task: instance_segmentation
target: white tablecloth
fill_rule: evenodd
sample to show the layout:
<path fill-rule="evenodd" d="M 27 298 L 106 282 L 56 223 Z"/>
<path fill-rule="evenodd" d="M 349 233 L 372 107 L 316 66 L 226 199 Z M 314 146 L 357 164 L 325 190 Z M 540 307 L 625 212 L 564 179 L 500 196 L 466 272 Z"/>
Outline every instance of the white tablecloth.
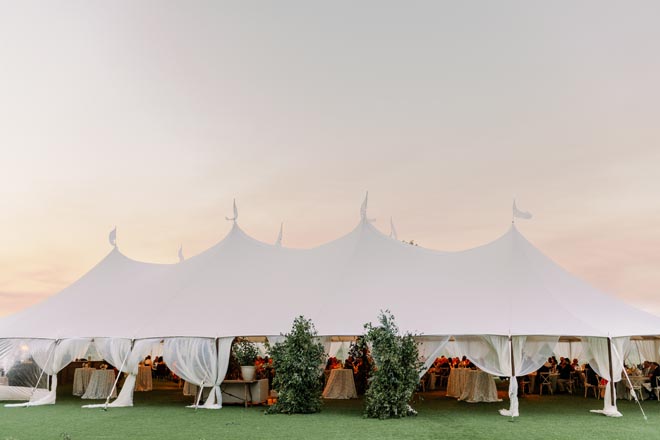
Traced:
<path fill-rule="evenodd" d="M 152 371 L 150 366 L 139 366 L 138 374 L 136 378 L 135 391 L 152 391 L 153 387 L 152 375 Z"/>
<path fill-rule="evenodd" d="M 81 399 L 106 399 L 112 390 L 112 398 L 117 396 L 116 388 L 113 389 L 113 387 L 115 376 L 114 370 L 109 369 L 105 370 L 100 369 L 93 372 L 89 383 L 87 389 Z"/>
<path fill-rule="evenodd" d="M 357 398 L 357 394 L 352 369 L 333 369 L 330 373 L 326 386 L 323 392 L 323 398 L 328 399 L 346 399 Z"/>
<path fill-rule="evenodd" d="M 499 402 L 497 391 L 494 379 L 490 374 L 482 371 L 467 369 L 456 368 L 451 370 L 448 380 L 447 392 L 447 396 L 452 397 L 456 397 L 460 400 L 471 403 L 482 402 Z"/>
<path fill-rule="evenodd" d="M 82 396 L 84 395 L 90 381 L 93 372 L 96 371 L 94 368 L 77 368 L 74 370 L 73 389 L 72 394 L 76 396 Z"/>

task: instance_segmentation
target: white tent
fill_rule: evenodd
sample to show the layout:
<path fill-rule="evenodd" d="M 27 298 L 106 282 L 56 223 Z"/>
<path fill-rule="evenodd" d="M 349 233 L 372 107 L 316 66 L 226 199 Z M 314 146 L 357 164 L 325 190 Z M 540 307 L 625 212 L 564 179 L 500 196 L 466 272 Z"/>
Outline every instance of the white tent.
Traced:
<path fill-rule="evenodd" d="M 234 336 L 273 336 L 287 330 L 295 316 L 303 315 L 313 320 L 321 336 L 361 335 L 364 323 L 374 319 L 380 310 L 391 309 L 400 327 L 425 334 L 429 358 L 453 335 L 466 351 L 481 351 L 472 357 L 482 359 L 480 367 L 497 375 L 512 375 L 511 346 L 516 376 L 537 365 L 526 359 L 542 360 L 559 336 L 577 336 L 597 347 L 584 354 L 603 377 L 619 379 L 625 345 L 630 336 L 660 334 L 660 319 L 601 292 L 563 270 L 527 241 L 513 224 L 503 236 L 483 246 L 459 252 L 440 252 L 403 243 L 379 232 L 363 214 L 361 221 L 350 233 L 334 241 L 312 249 L 290 249 L 257 241 L 245 234 L 236 222 L 223 240 L 201 254 L 176 264 L 167 265 L 138 262 L 126 257 L 115 247 L 100 263 L 79 280 L 46 301 L 0 321 L 0 340 L 65 340 L 72 339 L 121 341 L 121 348 L 110 362 L 126 364 L 133 340 L 152 341 L 166 339 L 166 356 L 177 356 L 182 347 L 173 347 L 174 341 L 206 340 L 203 350 L 215 348 L 216 364 L 225 362 L 217 347 Z M 614 341 L 614 363 L 608 358 L 608 341 Z M 220 377 L 214 382 L 221 383 L 224 372 L 216 367 L 209 374 Z"/>

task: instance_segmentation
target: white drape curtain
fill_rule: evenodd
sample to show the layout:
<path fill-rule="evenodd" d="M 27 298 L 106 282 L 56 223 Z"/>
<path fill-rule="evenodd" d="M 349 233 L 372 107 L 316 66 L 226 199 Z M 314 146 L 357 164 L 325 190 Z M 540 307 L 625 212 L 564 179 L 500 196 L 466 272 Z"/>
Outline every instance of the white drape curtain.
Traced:
<path fill-rule="evenodd" d="M 119 374 L 126 369 L 131 355 L 133 340 L 122 338 L 95 338 L 94 342 L 94 346 L 99 355 L 106 361 L 119 370 Z M 105 404 L 93 404 L 83 405 L 83 408 L 116 407 L 132 406 L 132 395 L 135 383 L 129 374 L 122 390 L 123 395 L 119 396 L 114 402 L 108 403 L 110 397 L 113 393 L 119 378 L 116 378 L 109 396 L 108 396 Z"/>
<path fill-rule="evenodd" d="M 553 353 L 557 358 L 562 357 L 568 358 L 572 361 L 574 359 L 582 360 L 583 354 L 582 343 L 579 341 L 563 341 L 557 343 Z"/>
<path fill-rule="evenodd" d="M 319 342 L 323 345 L 323 348 L 325 355 L 322 362 L 319 364 L 320 375 L 325 368 L 325 366 L 328 358 L 333 356 L 332 352 L 333 350 L 333 346 L 338 343 L 331 341 L 331 337 L 327 336 L 321 336 L 317 338 Z M 282 336 L 273 340 L 277 340 L 277 343 L 283 342 L 286 338 Z"/>
<path fill-rule="evenodd" d="M 636 364 L 641 363 L 645 361 L 657 362 L 659 357 L 658 354 L 658 341 L 654 340 L 635 340 L 631 341 L 631 345 L 630 354 L 626 357 L 631 360 Z"/>
<path fill-rule="evenodd" d="M 51 385 L 49 390 L 45 395 L 33 393 L 30 397 L 30 401 L 22 404 L 12 404 L 6 406 L 36 406 L 52 404 L 56 403 L 57 377 L 57 373 L 65 367 L 75 359 L 83 356 L 89 345 L 90 339 L 73 339 L 57 340 L 33 339 L 25 344 L 31 357 L 41 370 L 44 375 L 49 376 Z"/>
<path fill-rule="evenodd" d="M 136 380 L 139 369 L 139 364 L 148 354 L 152 354 L 160 350 L 160 339 L 143 339 L 132 342 L 131 340 L 120 338 L 95 338 L 95 346 L 99 354 L 107 361 L 119 370 L 119 374 L 126 373 L 127 375 L 121 390 L 116 399 L 111 403 L 106 406 L 111 407 L 129 407 L 133 406 L 133 397 Z M 87 405 L 85 407 L 97 407 L 100 405 Z"/>
<path fill-rule="evenodd" d="M 481 336 L 460 336 L 454 337 L 457 350 L 467 356 L 476 366 L 490 374 L 498 376 L 508 376 L 510 380 L 509 388 L 510 408 L 500 410 L 500 414 L 513 417 L 519 416 L 519 408 L 517 395 L 518 389 L 516 377 L 528 374 L 538 369 L 552 353 L 558 340 L 558 336 L 513 336 L 510 343 L 507 336 L 479 335 Z M 511 361 L 511 344 L 513 345 L 513 360 L 516 371 L 512 372 Z"/>
<path fill-rule="evenodd" d="M 449 342 L 450 336 L 444 336 L 439 338 L 426 338 L 422 337 L 417 339 L 419 355 L 420 361 L 424 363 L 422 368 L 419 373 L 420 380 L 431 366 L 435 360 L 442 352 Z"/>
<path fill-rule="evenodd" d="M 616 338 L 611 338 L 612 348 L 611 352 L 612 358 L 612 373 L 613 377 L 610 378 L 608 348 L 608 338 L 592 337 L 583 337 L 582 340 L 584 344 L 585 358 L 590 365 L 597 374 L 608 381 L 608 385 L 605 389 L 604 404 L 603 410 L 592 410 L 592 412 L 597 412 L 608 416 L 617 417 L 621 416 L 616 404 L 616 391 L 615 389 L 612 397 L 612 390 L 614 387 L 609 386 L 609 381 L 617 382 L 621 380 L 624 363 L 624 354 L 630 350 L 630 337 Z"/>
<path fill-rule="evenodd" d="M 218 409 L 222 407 L 222 398 L 220 386 L 227 372 L 232 342 L 234 338 L 219 338 L 216 349 L 216 340 L 204 338 L 166 338 L 163 348 L 163 358 L 173 372 L 188 382 L 202 387 L 211 387 L 211 390 L 202 408 L 211 409 Z"/>

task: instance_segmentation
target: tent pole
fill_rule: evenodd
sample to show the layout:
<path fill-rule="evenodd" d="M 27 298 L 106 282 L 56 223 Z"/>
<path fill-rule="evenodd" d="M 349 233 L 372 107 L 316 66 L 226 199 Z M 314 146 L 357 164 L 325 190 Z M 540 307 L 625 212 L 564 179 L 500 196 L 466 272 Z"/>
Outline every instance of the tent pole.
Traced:
<path fill-rule="evenodd" d="M 615 393 L 613 377 L 613 373 L 612 350 L 612 346 L 611 339 L 612 338 L 608 337 L 608 350 L 609 370 L 610 380 L 609 382 L 611 398 L 611 405 L 615 407 Z"/>
<path fill-rule="evenodd" d="M 512 336 L 509 336 L 511 364 L 511 375 L 514 380 L 516 376 L 515 373 L 515 372 L 513 344 Z"/>

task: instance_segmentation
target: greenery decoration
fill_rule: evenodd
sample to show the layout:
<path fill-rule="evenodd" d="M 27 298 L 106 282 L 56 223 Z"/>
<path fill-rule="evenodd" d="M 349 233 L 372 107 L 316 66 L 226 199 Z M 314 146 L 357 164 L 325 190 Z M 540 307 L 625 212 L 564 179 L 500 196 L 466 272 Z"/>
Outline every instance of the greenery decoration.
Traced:
<path fill-rule="evenodd" d="M 290 333 L 286 334 L 283 342 L 278 343 L 271 347 L 270 352 L 275 372 L 273 387 L 278 393 L 278 401 L 268 409 L 267 413 L 314 413 L 320 411 L 322 402 L 321 398 L 322 390 L 321 371 L 320 367 L 324 364 L 326 356 L 323 345 L 318 341 L 317 332 L 311 320 L 307 320 L 302 315 L 295 319 Z"/>
<path fill-rule="evenodd" d="M 232 351 L 234 356 L 240 365 L 241 366 L 253 366 L 259 353 L 256 346 L 257 345 L 245 338 L 237 338 L 232 347 Z"/>
<path fill-rule="evenodd" d="M 419 360 L 418 348 L 413 334 L 409 333 L 400 335 L 392 314 L 387 310 L 379 314 L 379 326 L 365 325 L 366 333 L 365 337 L 366 341 L 372 344 L 372 355 L 375 363 L 366 394 L 365 417 L 383 419 L 404 417 L 418 414 L 409 404 L 413 394 L 419 382 L 419 372 L 423 364 Z"/>

